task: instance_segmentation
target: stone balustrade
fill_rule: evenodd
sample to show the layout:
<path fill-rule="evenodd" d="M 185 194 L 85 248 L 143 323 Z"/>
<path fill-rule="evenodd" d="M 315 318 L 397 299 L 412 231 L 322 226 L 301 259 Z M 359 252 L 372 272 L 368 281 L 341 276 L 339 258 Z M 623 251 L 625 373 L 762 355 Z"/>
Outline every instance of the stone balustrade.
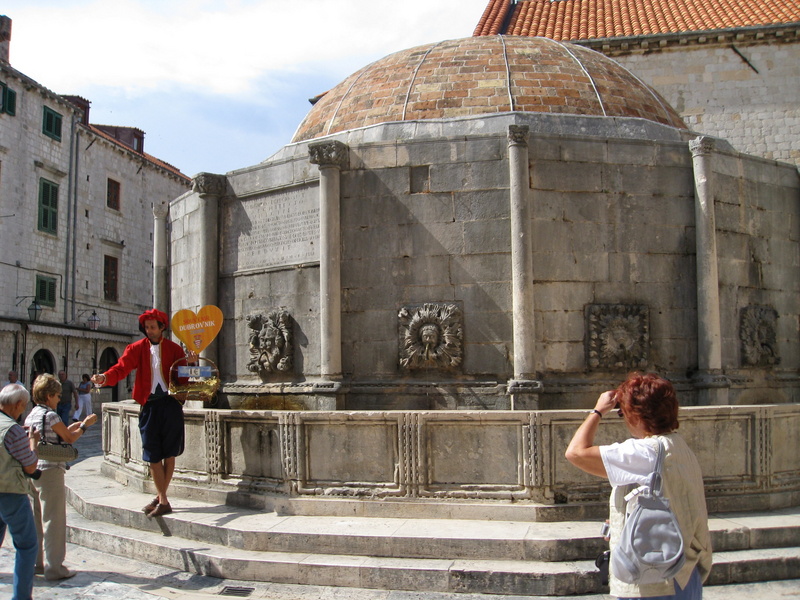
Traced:
<path fill-rule="evenodd" d="M 573 468 L 564 458 L 565 448 L 587 411 L 581 410 L 547 411 L 256 411 L 185 409 L 187 451 L 178 459 L 173 482 L 176 495 L 214 498 L 234 505 L 270 506 L 266 498 L 303 499 L 422 500 L 455 504 L 465 500 L 579 507 L 593 505 L 600 510 L 608 495 L 607 483 Z M 681 409 L 681 432 L 697 454 L 704 473 L 710 511 L 764 510 L 800 504 L 800 454 L 795 450 L 800 426 L 799 404 L 768 405 L 695 407 Z M 141 440 L 137 429 L 139 406 L 131 401 L 103 405 L 105 474 L 132 485 L 145 486 L 148 468 L 141 458 Z M 625 439 L 628 435 L 622 420 L 612 413 L 603 418 L 596 442 L 606 444 Z"/>

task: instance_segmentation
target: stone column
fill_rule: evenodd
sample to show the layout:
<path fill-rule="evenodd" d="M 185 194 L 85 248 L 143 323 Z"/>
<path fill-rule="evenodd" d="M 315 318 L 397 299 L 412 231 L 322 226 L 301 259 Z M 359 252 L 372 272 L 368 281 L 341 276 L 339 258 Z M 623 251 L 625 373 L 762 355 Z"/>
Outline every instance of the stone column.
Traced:
<path fill-rule="evenodd" d="M 727 404 L 730 381 L 722 374 L 721 331 L 719 296 L 719 282 L 717 260 L 714 197 L 714 182 L 712 162 L 715 145 L 713 138 L 699 137 L 688 143 L 692 154 L 695 188 L 696 262 L 697 279 L 698 372 L 692 381 L 698 391 L 698 403 L 703 404 Z"/>
<path fill-rule="evenodd" d="M 508 386 L 512 409 L 536 409 L 538 404 L 538 393 L 541 389 L 541 383 L 535 379 L 535 332 L 533 278 L 533 240 L 531 232 L 528 138 L 529 128 L 525 126 L 510 125 L 508 131 L 508 153 L 510 176 L 510 209 L 512 282 L 514 375 Z"/>
<path fill-rule="evenodd" d="M 319 194 L 320 198 L 320 313 L 321 345 L 320 374 L 322 379 L 330 381 L 339 380 L 342 372 L 341 355 L 341 263 L 340 248 L 341 244 L 340 215 L 340 171 L 349 165 L 349 147 L 338 140 L 309 145 L 310 163 L 318 165 L 320 174 Z"/>
<path fill-rule="evenodd" d="M 200 197 L 198 217 L 199 243 L 197 250 L 197 270 L 199 295 L 197 299 L 198 308 L 208 305 L 217 305 L 218 299 L 219 247 L 219 199 L 227 193 L 227 178 L 223 175 L 208 173 L 199 173 L 193 180 L 193 191 Z M 202 356 L 217 363 L 217 341 L 215 340 L 202 352 Z"/>
<path fill-rule="evenodd" d="M 153 258 L 154 269 L 153 274 L 153 307 L 170 314 L 169 281 L 169 275 L 167 259 L 167 226 L 166 219 L 169 212 L 168 203 L 164 201 L 160 202 L 156 201 L 153 206 L 154 223 Z"/>

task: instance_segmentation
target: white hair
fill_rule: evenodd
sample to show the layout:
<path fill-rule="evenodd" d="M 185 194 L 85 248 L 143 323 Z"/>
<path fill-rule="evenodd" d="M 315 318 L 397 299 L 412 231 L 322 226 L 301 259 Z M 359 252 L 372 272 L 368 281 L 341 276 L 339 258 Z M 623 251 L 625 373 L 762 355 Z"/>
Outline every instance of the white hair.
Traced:
<path fill-rule="evenodd" d="M 0 406 L 12 406 L 24 401 L 26 402 L 30 400 L 30 394 L 21 384 L 13 383 L 5 386 L 0 391 Z"/>

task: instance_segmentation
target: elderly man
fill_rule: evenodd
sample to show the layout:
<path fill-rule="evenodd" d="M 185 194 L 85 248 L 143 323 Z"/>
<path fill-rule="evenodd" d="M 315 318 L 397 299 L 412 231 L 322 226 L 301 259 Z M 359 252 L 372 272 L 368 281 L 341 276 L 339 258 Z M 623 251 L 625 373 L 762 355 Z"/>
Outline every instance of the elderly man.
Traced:
<path fill-rule="evenodd" d="M 0 545 L 5 535 L 6 528 L 10 531 L 16 552 L 12 594 L 12 600 L 31 600 L 36 559 L 38 550 L 37 534 L 33 514 L 28 496 L 29 484 L 27 478 L 37 478 L 41 473 L 37 468 L 37 458 L 35 450 L 39 437 L 34 431 L 29 435 L 17 422 L 29 403 L 30 397 L 26 389 L 19 384 L 10 384 L 0 390 Z"/>

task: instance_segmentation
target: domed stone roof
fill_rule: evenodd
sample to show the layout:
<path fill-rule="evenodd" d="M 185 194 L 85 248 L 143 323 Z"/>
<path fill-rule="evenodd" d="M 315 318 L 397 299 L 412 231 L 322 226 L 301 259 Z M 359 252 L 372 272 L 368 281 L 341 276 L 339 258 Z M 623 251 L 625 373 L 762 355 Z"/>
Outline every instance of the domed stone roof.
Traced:
<path fill-rule="evenodd" d="M 300 125 L 292 141 L 296 142 L 376 124 L 389 122 L 437 119 L 509 112 L 526 112 L 617 117 L 637 117 L 682 129 L 687 128 L 675 110 L 655 91 L 618 63 L 593 50 L 544 38 L 494 36 L 457 39 L 417 47 L 394 53 L 359 70 L 322 96 Z"/>

